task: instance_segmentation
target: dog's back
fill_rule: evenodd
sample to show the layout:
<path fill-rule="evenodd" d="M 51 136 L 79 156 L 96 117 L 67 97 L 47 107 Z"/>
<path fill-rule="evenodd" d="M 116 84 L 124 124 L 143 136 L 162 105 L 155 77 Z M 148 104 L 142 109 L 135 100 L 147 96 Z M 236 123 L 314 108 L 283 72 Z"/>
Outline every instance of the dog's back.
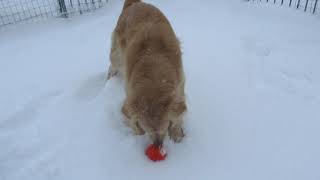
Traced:
<path fill-rule="evenodd" d="M 183 77 L 181 57 L 180 44 L 169 22 L 159 9 L 151 5 L 135 0 L 130 0 L 125 3 L 123 11 L 120 17 L 115 31 L 117 32 L 121 48 L 124 52 L 126 61 L 126 68 L 125 77 L 128 81 L 132 80 L 132 81 L 145 79 L 146 83 L 151 82 L 152 86 L 161 86 L 171 84 L 176 84 L 183 81 Z"/>

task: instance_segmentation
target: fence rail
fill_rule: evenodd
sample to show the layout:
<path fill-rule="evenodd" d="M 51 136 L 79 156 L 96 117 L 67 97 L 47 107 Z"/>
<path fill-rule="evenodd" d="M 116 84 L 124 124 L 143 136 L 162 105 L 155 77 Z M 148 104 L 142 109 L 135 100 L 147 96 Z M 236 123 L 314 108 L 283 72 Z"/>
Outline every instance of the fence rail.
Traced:
<path fill-rule="evenodd" d="M 0 0 L 0 28 L 7 25 L 14 24 L 27 21 L 32 21 L 46 18 L 51 17 L 62 17 L 66 18 L 78 14 L 83 14 L 83 13 L 95 10 L 105 5 L 109 0 Z"/>
<path fill-rule="evenodd" d="M 320 13 L 320 0 L 248 0 L 246 1 L 258 2 L 262 2 L 269 3 L 278 4 L 282 6 L 285 5 L 293 8 L 300 9 L 306 12 L 310 12 L 314 14 L 316 13 Z"/>

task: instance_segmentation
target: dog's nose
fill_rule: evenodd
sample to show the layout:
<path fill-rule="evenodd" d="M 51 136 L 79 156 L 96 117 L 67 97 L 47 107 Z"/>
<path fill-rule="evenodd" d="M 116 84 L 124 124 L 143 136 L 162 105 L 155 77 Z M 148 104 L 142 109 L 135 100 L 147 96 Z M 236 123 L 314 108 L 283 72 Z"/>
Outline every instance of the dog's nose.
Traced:
<path fill-rule="evenodd" d="M 153 144 L 158 147 L 161 147 L 163 143 L 164 137 L 164 136 L 157 133 L 154 135 L 153 142 Z"/>
<path fill-rule="evenodd" d="M 163 141 L 159 139 L 155 139 L 153 144 L 157 147 L 161 147 L 163 143 Z"/>

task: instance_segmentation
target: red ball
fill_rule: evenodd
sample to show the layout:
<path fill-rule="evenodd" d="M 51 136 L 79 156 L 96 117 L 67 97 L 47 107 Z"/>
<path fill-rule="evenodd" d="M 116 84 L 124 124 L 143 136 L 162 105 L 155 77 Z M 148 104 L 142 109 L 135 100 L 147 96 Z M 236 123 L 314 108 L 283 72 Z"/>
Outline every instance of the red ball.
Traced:
<path fill-rule="evenodd" d="M 166 151 L 161 147 L 157 146 L 156 146 L 153 144 L 150 145 L 146 148 L 145 153 L 148 158 L 153 161 L 160 161 L 165 160 L 165 159 L 167 155 Z"/>

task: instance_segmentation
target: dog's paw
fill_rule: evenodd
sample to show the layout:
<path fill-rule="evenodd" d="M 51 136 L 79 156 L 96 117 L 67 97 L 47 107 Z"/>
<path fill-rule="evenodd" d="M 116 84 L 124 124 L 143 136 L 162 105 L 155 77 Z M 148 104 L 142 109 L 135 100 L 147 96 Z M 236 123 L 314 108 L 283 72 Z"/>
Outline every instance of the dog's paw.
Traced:
<path fill-rule="evenodd" d="M 134 124 L 136 125 L 132 125 L 134 126 L 132 127 L 134 131 L 134 134 L 137 135 L 144 135 L 145 133 L 145 131 L 140 127 L 138 123 Z"/>
<path fill-rule="evenodd" d="M 114 70 L 110 65 L 107 75 L 107 80 L 108 80 L 114 76 L 116 76 L 118 73 L 118 71 Z"/>
<path fill-rule="evenodd" d="M 180 127 L 173 127 L 175 128 L 171 128 L 169 131 L 169 135 L 170 139 L 174 141 L 176 143 L 177 143 L 181 142 L 185 135 L 183 129 Z"/>
<path fill-rule="evenodd" d="M 145 133 L 146 132 L 140 129 L 135 129 L 134 132 L 135 135 L 144 135 Z"/>

